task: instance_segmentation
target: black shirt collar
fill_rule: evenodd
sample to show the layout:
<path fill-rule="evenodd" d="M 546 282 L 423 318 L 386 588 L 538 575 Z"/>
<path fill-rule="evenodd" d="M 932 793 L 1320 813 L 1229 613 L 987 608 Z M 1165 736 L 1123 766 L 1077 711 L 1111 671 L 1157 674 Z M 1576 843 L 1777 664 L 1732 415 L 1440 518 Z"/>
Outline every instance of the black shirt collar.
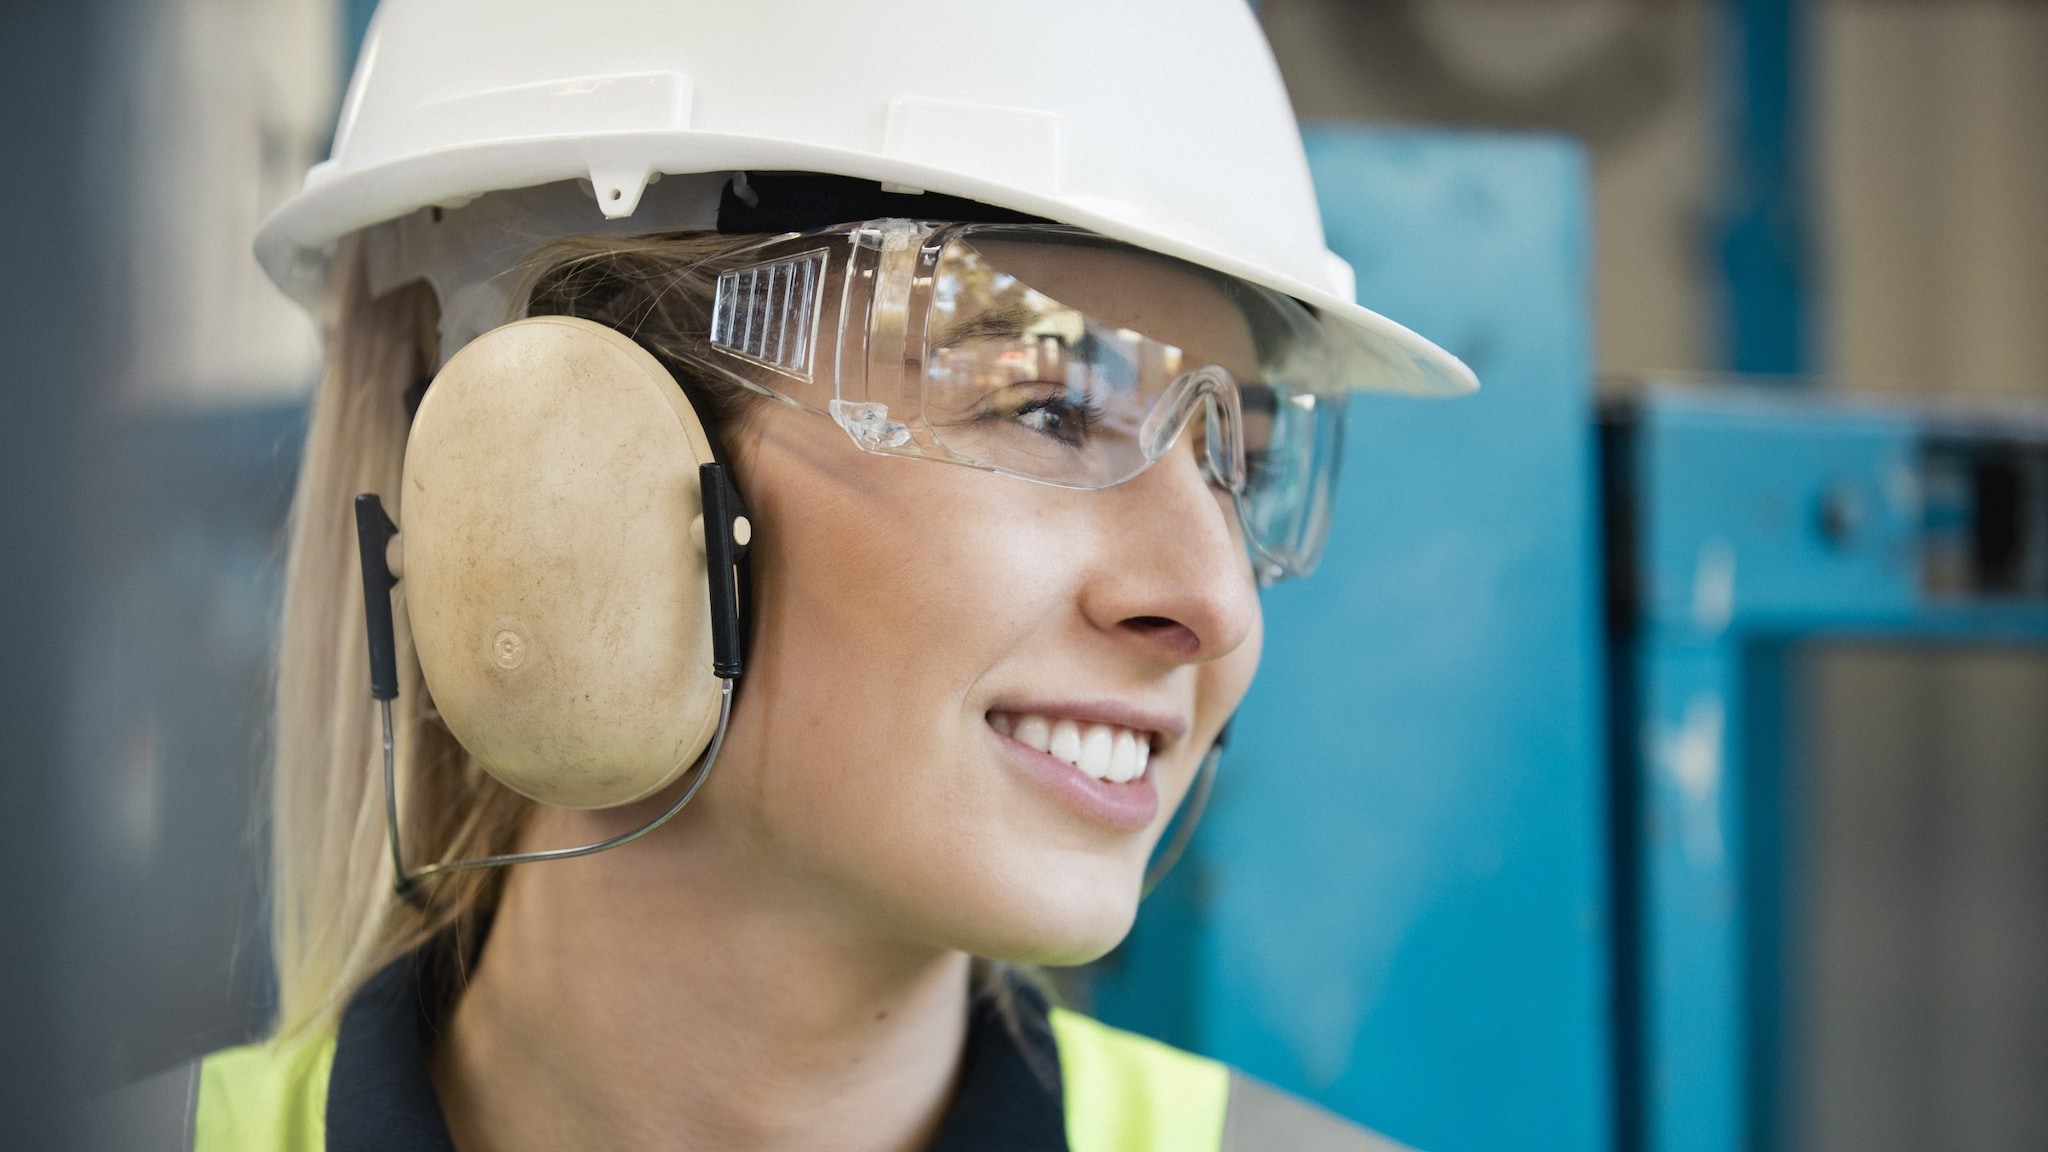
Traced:
<path fill-rule="evenodd" d="M 455 1152 L 429 1072 L 428 1052 L 453 1006 L 460 983 L 451 947 L 431 945 L 384 968 L 361 988 L 342 1015 L 330 1080 L 326 1119 L 328 1152 Z M 928 1152 L 1068 1152 L 1058 1058 L 1043 999 L 1029 985 L 1013 984 L 1016 1021 L 1012 1024 L 986 995 L 975 997 L 959 1086 Z"/>

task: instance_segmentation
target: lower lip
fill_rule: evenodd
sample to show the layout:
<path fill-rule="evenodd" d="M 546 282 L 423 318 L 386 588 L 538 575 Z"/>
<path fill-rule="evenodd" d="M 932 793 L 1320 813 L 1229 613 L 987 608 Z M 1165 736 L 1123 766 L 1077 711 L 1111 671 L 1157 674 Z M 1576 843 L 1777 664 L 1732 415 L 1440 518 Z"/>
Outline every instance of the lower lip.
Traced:
<path fill-rule="evenodd" d="M 1068 762 L 1024 744 L 990 727 L 989 731 L 999 739 L 1010 759 L 1030 780 L 1082 814 L 1100 822 L 1129 832 L 1149 828 L 1158 811 L 1158 796 L 1149 770 L 1137 779 L 1126 783 L 1112 783 L 1089 776 Z"/>

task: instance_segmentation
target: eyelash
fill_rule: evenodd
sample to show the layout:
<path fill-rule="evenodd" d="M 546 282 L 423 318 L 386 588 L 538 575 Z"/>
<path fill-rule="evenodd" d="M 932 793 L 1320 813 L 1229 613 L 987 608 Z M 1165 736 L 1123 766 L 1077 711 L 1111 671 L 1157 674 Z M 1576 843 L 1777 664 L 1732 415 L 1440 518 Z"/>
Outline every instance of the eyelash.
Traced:
<path fill-rule="evenodd" d="M 1102 419 L 1106 410 L 1099 404 L 1070 402 L 1073 393 L 1063 386 L 1051 385 L 1058 390 L 1033 398 L 1010 412 L 992 411 L 983 416 L 985 420 L 1004 420 L 1016 423 L 1035 432 L 1073 448 L 1080 448 L 1085 442 L 1088 434 Z M 1039 426 L 1029 421 L 1028 417 L 1041 413 L 1055 415 L 1062 427 L 1055 429 Z M 1067 431 L 1069 424 L 1073 430 Z"/>

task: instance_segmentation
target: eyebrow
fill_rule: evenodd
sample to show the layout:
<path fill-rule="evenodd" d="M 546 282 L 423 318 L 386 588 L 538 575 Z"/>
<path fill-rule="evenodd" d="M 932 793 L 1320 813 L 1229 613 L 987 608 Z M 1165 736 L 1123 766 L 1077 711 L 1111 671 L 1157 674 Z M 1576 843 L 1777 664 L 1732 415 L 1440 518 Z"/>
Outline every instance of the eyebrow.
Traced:
<path fill-rule="evenodd" d="M 955 325 L 941 338 L 931 343 L 930 348 L 935 351 L 980 339 L 1013 338 L 1024 335 L 1036 313 L 1026 308 L 1013 306 L 982 313 Z M 1064 343 L 1064 338 L 1055 333 L 1047 333 L 1050 337 Z"/>

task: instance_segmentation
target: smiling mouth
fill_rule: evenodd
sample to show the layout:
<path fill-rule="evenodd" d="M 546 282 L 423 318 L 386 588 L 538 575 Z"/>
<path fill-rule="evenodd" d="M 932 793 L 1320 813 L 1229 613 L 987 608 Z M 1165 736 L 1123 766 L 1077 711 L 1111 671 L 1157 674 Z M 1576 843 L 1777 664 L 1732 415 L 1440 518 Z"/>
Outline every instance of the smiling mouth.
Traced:
<path fill-rule="evenodd" d="M 1152 750 L 1150 733 L 1111 724 L 1085 723 L 1031 713 L 990 712 L 987 722 L 1002 734 L 1040 752 L 1044 752 L 1071 765 L 1084 774 L 1107 783 L 1128 783 L 1144 777 Z"/>

